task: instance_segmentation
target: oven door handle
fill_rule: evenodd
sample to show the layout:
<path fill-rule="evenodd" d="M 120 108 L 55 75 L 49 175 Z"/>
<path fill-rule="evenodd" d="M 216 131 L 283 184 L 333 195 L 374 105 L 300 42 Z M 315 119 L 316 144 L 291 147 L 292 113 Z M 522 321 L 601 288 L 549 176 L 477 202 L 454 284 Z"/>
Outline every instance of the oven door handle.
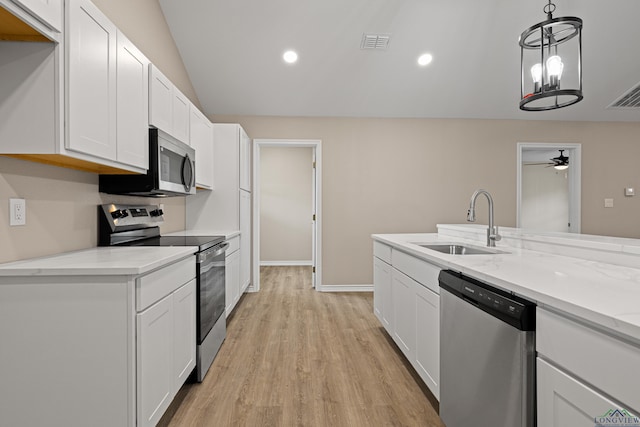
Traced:
<path fill-rule="evenodd" d="M 217 257 L 218 256 L 225 252 L 228 247 L 229 247 L 229 243 L 225 242 L 203 252 L 197 255 L 197 263 L 201 264 L 211 258 Z"/>

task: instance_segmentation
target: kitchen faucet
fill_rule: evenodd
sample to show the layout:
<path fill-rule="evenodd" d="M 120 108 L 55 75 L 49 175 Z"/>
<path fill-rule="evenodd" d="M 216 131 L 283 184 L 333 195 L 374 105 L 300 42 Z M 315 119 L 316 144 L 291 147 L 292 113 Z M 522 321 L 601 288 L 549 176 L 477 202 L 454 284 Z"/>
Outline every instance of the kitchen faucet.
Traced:
<path fill-rule="evenodd" d="M 478 189 L 472 194 L 470 205 L 467 216 L 467 221 L 471 222 L 475 222 L 475 205 L 477 197 L 481 194 L 483 194 L 487 197 L 488 201 L 489 213 L 489 223 L 487 231 L 487 247 L 495 247 L 495 242 L 501 240 L 501 237 L 498 233 L 498 227 L 494 225 L 494 216 L 493 201 L 491 196 L 489 192 L 482 189 Z"/>

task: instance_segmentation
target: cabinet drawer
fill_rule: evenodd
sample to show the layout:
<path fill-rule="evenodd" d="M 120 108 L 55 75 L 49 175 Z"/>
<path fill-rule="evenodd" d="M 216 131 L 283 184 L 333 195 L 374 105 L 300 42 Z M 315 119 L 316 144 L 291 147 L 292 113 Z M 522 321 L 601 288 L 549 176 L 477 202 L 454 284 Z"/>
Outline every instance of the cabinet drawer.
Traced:
<path fill-rule="evenodd" d="M 373 241 L 373 250 L 374 256 L 381 259 L 391 265 L 391 247 L 377 241 Z"/>
<path fill-rule="evenodd" d="M 140 277 L 136 282 L 136 308 L 138 312 L 143 310 L 155 302 L 163 298 L 186 283 L 195 278 L 196 274 L 195 257 L 190 257 L 155 271 L 147 275 Z"/>
<path fill-rule="evenodd" d="M 392 263 L 393 267 L 422 284 L 439 295 L 439 288 L 438 277 L 441 269 L 438 267 L 425 261 L 394 249 L 392 252 Z"/>
<path fill-rule="evenodd" d="M 537 325 L 536 345 L 538 353 L 558 365 L 596 387 L 637 412 L 640 408 L 640 372 L 637 368 L 640 364 L 640 348 L 556 314 L 539 308 L 537 312 Z"/>
<path fill-rule="evenodd" d="M 226 251 L 226 256 L 228 256 L 239 249 L 240 247 L 240 236 L 236 236 L 226 241 L 229 245 L 229 246 Z"/>

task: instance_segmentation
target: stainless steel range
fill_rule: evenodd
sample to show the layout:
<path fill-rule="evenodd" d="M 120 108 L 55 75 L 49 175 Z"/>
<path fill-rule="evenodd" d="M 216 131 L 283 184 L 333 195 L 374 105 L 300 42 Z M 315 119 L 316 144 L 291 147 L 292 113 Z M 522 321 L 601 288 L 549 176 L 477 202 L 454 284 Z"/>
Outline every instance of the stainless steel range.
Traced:
<path fill-rule="evenodd" d="M 200 383 L 204 378 L 226 336 L 225 297 L 225 251 L 228 246 L 223 236 L 161 236 L 159 226 L 164 221 L 164 212 L 156 205 L 134 205 L 107 204 L 98 206 L 99 246 L 193 246 L 198 248 L 195 250 L 197 274 L 197 347 L 196 378 Z"/>

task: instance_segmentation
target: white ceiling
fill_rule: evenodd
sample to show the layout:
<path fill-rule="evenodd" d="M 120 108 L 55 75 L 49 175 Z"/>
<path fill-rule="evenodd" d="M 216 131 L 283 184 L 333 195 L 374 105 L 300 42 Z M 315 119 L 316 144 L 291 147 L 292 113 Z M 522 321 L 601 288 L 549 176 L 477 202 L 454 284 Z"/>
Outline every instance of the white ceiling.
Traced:
<path fill-rule="evenodd" d="M 640 26 L 637 22 L 640 11 L 640 0 L 557 0 L 555 17 L 577 16 L 583 19 L 583 102 L 551 112 L 521 112 L 518 107 L 520 92 L 520 52 L 518 37 L 524 29 L 545 19 L 543 0 L 159 0 L 204 111 L 208 114 L 379 117 L 478 118 L 610 121 L 640 121 L 640 109 L 629 111 L 604 109 L 626 91 L 640 82 Z M 359 49 L 363 33 L 386 33 L 392 35 L 387 51 L 367 51 Z M 299 62 L 289 66 L 282 61 L 282 52 L 294 48 L 299 54 Z M 430 52 L 435 60 L 422 69 L 416 65 L 417 55 Z"/>

